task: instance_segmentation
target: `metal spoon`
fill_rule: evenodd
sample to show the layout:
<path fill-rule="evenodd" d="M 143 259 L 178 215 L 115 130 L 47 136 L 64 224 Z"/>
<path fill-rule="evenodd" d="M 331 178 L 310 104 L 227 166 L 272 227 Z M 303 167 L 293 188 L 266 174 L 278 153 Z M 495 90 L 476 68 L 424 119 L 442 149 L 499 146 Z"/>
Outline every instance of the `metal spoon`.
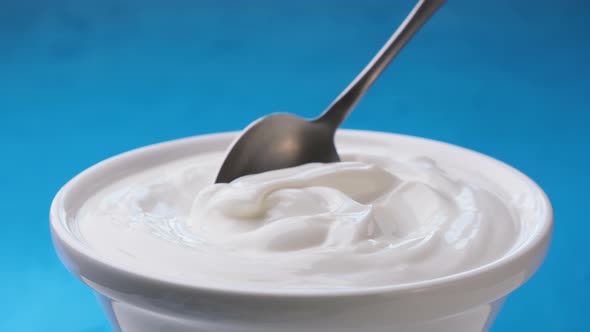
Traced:
<path fill-rule="evenodd" d="M 233 142 L 217 176 L 216 183 L 230 182 L 238 177 L 278 169 L 292 167 L 313 162 L 335 162 L 340 160 L 334 144 L 334 137 L 335 131 L 373 83 L 402 48 L 446 0 L 420 0 L 401 25 L 371 61 L 346 89 L 340 94 L 320 117 L 309 121 L 291 114 L 274 114 L 261 118 L 249 125 L 237 139 Z"/>

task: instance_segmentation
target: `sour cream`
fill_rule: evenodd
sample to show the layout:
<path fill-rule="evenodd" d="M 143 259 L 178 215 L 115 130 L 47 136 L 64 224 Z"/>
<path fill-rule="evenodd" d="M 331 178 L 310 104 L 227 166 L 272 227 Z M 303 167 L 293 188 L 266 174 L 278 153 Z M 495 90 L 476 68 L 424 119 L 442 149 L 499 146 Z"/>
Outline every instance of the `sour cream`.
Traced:
<path fill-rule="evenodd" d="M 344 161 L 330 164 L 311 164 L 243 177 L 227 184 L 212 184 L 223 156 L 222 150 L 172 162 L 125 177 L 105 187 L 83 205 L 76 217 L 76 232 L 85 244 L 105 259 L 143 274 L 163 277 L 201 286 L 231 286 L 246 288 L 318 289 L 373 287 L 416 282 L 452 275 L 490 263 L 507 253 L 516 243 L 520 230 L 516 215 L 491 183 L 477 175 L 442 166 L 427 157 L 398 158 L 371 153 L 371 149 L 347 151 L 345 147 L 340 150 Z"/>

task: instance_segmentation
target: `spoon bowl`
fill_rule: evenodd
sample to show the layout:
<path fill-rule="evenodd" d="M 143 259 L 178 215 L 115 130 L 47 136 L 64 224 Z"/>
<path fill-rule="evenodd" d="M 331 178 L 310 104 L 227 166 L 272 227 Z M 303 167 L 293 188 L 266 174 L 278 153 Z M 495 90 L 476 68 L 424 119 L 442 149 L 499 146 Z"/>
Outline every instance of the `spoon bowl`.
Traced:
<path fill-rule="evenodd" d="M 254 174 L 277 169 L 292 167 L 307 163 L 316 162 L 327 163 L 341 161 L 334 145 L 334 131 L 331 125 L 318 119 L 309 121 L 295 115 L 284 113 L 278 113 L 269 115 L 259 119 L 246 128 L 241 136 L 234 141 L 216 179 L 216 183 L 230 182 L 234 179 L 249 174 Z"/>

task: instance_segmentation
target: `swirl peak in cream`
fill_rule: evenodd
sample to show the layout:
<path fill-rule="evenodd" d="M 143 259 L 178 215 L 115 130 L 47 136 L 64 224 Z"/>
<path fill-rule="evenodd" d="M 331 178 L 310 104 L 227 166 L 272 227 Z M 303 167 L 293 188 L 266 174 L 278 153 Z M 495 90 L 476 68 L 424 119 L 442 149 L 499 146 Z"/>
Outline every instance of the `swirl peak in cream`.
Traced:
<path fill-rule="evenodd" d="M 282 251 L 308 249 L 313 250 L 339 247 L 346 248 L 374 238 L 382 234 L 382 229 L 375 221 L 373 204 L 385 198 L 400 182 L 395 176 L 376 166 L 357 162 L 344 162 L 331 164 L 309 164 L 297 167 L 242 177 L 228 184 L 216 184 L 205 188 L 198 195 L 192 207 L 190 219 L 194 232 L 206 236 L 208 241 L 229 246 L 233 245 L 242 250 L 254 249 L 260 251 Z"/>

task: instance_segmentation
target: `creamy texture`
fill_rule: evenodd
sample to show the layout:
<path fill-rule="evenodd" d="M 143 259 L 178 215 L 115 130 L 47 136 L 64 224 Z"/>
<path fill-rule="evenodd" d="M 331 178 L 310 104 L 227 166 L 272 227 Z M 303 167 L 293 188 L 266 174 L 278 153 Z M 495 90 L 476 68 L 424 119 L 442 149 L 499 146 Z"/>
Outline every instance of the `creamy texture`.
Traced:
<path fill-rule="evenodd" d="M 501 199 L 495 188 L 476 175 L 450 168 L 446 169 L 426 157 L 400 160 L 355 151 L 343 154 L 343 162 L 330 164 L 311 164 L 244 177 L 227 184 L 211 184 L 222 157 L 222 153 L 211 153 L 162 165 L 119 180 L 96 194 L 79 211 L 75 222 L 76 232 L 85 244 L 106 259 L 140 273 L 201 286 L 230 286 L 241 288 L 264 288 L 315 289 L 371 287 L 423 281 L 465 271 L 491 262 L 507 253 L 515 243 L 520 230 L 515 215 Z"/>

